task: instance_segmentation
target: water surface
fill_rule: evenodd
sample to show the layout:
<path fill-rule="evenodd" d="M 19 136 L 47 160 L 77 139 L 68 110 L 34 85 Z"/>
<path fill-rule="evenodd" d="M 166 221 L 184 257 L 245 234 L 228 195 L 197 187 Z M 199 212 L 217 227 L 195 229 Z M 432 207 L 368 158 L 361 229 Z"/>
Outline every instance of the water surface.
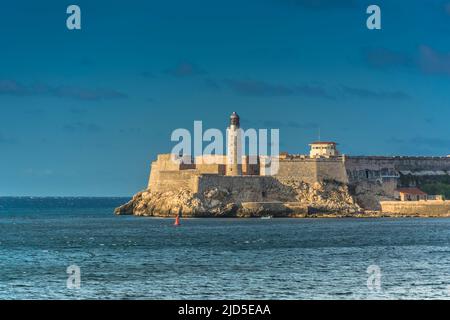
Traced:
<path fill-rule="evenodd" d="M 389 299 L 447 299 L 450 295 L 450 219 L 256 219 L 183 219 L 181 227 L 173 227 L 173 220 L 113 215 L 113 208 L 128 199 L 107 198 L 99 199 L 56 198 L 52 199 L 13 199 L 0 198 L 0 299 L 370 299 L 374 298 Z M 381 270 L 381 292 L 374 292 L 367 288 L 367 267 L 377 265 Z M 81 289 L 68 289 L 66 269 L 71 265 L 78 265 L 81 271 Z"/>

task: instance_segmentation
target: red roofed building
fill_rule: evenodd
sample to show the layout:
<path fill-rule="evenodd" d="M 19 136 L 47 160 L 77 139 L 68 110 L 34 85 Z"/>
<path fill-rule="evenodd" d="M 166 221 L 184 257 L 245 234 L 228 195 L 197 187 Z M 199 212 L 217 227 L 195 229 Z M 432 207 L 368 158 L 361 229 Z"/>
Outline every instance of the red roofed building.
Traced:
<path fill-rule="evenodd" d="M 429 195 L 418 188 L 414 187 L 410 187 L 408 188 L 399 188 L 396 190 L 396 194 L 397 198 L 401 201 L 412 201 L 427 200 Z"/>

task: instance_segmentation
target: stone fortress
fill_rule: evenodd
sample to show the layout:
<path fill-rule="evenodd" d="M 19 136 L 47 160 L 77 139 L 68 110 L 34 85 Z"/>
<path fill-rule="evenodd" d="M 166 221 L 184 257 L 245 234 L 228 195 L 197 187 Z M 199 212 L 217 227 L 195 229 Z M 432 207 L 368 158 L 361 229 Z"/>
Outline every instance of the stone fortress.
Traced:
<path fill-rule="evenodd" d="M 288 217 L 299 217 L 326 214 L 343 216 L 362 215 L 366 212 L 379 211 L 424 214 L 432 206 L 441 215 L 450 214 L 450 202 L 442 200 L 434 203 L 432 199 L 425 204 L 403 203 L 399 205 L 397 188 L 402 185 L 402 177 L 407 177 L 408 187 L 415 186 L 415 177 L 435 177 L 450 176 L 450 157 L 364 156 L 348 156 L 340 153 L 335 142 L 318 141 L 311 143 L 309 155 L 295 155 L 281 152 L 277 157 L 278 170 L 273 176 L 267 168 L 267 157 L 241 155 L 242 145 L 239 116 L 234 112 L 230 118 L 230 124 L 227 131 L 228 137 L 227 155 L 198 156 L 193 159 L 188 155 L 175 157 L 171 154 L 160 154 L 151 165 L 151 171 L 147 190 L 137 194 L 128 204 L 116 209 L 116 214 L 131 214 L 153 216 L 236 216 L 249 217 L 269 215 Z"/>

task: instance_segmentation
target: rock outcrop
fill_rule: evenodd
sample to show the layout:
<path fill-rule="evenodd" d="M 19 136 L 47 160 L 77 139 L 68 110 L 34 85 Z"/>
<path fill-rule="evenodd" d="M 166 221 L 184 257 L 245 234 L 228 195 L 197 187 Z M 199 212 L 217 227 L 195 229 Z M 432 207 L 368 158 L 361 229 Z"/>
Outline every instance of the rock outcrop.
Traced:
<path fill-rule="evenodd" d="M 129 215 L 163 217 L 172 217 L 178 215 L 186 217 L 258 217 L 266 215 L 271 215 L 279 217 L 300 217 L 323 214 L 340 215 L 350 215 L 361 211 L 360 207 L 355 203 L 346 185 L 333 181 L 319 182 L 312 185 L 307 183 L 294 180 L 280 182 L 276 181 L 267 186 L 263 194 L 258 190 L 247 189 L 243 190 L 231 190 L 219 187 L 212 187 L 201 193 L 194 193 L 188 189 L 184 188 L 177 190 L 165 192 L 157 192 L 146 190 L 137 194 L 126 204 L 116 209 L 115 213 L 119 215 Z"/>
<path fill-rule="evenodd" d="M 381 209 L 380 201 L 390 201 L 395 200 L 394 196 L 394 192 L 395 188 L 389 188 L 390 184 L 384 184 L 374 181 L 375 182 L 367 181 L 360 181 L 359 183 L 351 187 L 351 192 L 355 199 L 356 203 L 367 210 L 380 211 Z"/>

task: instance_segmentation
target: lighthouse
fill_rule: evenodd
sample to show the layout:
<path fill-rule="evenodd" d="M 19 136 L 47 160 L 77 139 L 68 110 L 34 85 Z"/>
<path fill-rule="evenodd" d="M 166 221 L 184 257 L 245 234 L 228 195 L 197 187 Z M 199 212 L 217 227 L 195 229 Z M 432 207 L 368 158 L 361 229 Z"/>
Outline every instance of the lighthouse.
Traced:
<path fill-rule="evenodd" d="M 242 175 L 242 139 L 240 125 L 240 119 L 237 113 L 233 112 L 230 118 L 230 125 L 227 131 L 227 157 L 226 176 L 237 176 Z"/>

